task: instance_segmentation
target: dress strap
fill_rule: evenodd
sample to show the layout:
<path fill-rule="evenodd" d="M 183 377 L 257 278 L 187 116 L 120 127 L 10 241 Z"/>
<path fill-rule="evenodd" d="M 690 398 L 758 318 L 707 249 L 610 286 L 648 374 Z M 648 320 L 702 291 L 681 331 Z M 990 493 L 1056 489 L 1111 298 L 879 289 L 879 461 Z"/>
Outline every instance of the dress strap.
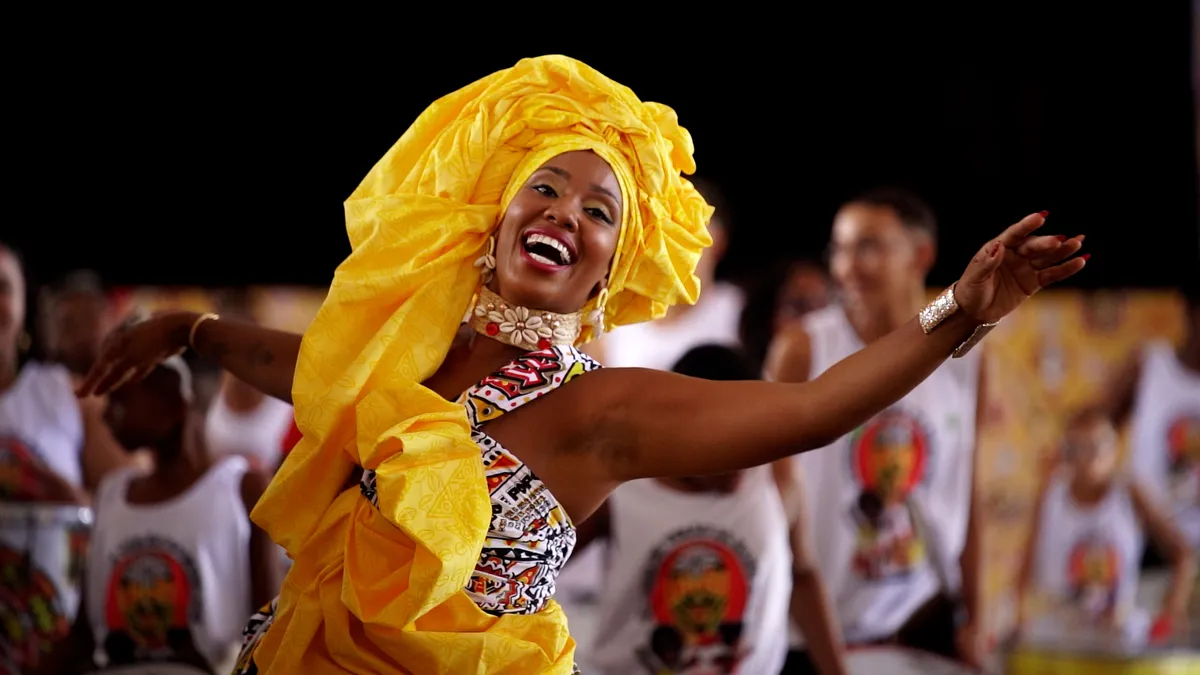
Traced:
<path fill-rule="evenodd" d="M 463 405 L 473 428 L 478 428 L 492 420 L 554 390 L 578 376 L 600 368 L 601 364 L 572 346 L 555 346 L 550 348 L 524 354 L 462 393 L 457 401 Z"/>

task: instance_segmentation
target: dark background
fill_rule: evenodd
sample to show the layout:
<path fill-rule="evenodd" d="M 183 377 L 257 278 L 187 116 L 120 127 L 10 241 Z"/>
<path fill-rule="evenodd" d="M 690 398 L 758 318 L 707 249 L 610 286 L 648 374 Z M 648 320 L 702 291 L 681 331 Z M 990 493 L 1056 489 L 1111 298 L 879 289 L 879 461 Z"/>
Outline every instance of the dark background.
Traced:
<path fill-rule="evenodd" d="M 666 36 L 638 40 L 655 19 L 547 20 L 550 30 L 496 31 L 489 38 L 454 41 L 432 30 L 436 45 L 418 44 L 426 19 L 391 40 L 343 34 L 337 26 L 275 31 L 237 30 L 199 36 L 170 31 L 121 37 L 86 31 L 37 43 L 13 69 L 11 141 L 18 178 L 10 184 L 10 219 L 1 237 L 22 248 L 36 277 L 46 280 L 75 267 L 93 267 L 113 284 L 326 283 L 347 250 L 340 203 L 417 114 L 434 99 L 522 57 L 557 52 L 580 58 L 649 99 L 672 105 L 694 137 L 699 173 L 725 188 L 735 240 L 722 271 L 746 278 L 781 256 L 820 256 L 839 202 L 871 184 L 890 182 L 912 187 L 933 203 L 942 227 L 941 256 L 931 283 L 950 283 L 982 242 L 1027 213 L 1048 208 L 1055 232 L 1086 232 L 1093 261 L 1076 286 L 1170 286 L 1200 272 L 1190 7 L 1186 1 L 1130 5 L 1119 11 L 954 15 L 881 14 L 865 8 L 844 16 L 802 19 L 762 17 L 758 26 L 720 32 L 721 17 L 698 17 L 695 29 L 663 23 Z M 356 17 L 361 26 L 386 18 Z"/>

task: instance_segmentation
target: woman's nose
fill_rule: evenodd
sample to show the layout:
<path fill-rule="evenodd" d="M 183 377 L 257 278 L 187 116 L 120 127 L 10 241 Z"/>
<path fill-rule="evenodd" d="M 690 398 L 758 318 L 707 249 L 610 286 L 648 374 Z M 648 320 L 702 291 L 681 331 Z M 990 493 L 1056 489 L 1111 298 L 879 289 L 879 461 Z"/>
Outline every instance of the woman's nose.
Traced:
<path fill-rule="evenodd" d="M 561 226 L 569 232 L 574 232 L 577 227 L 578 217 L 571 214 L 570 209 L 556 204 L 555 206 L 547 210 L 547 219 L 551 222 Z"/>

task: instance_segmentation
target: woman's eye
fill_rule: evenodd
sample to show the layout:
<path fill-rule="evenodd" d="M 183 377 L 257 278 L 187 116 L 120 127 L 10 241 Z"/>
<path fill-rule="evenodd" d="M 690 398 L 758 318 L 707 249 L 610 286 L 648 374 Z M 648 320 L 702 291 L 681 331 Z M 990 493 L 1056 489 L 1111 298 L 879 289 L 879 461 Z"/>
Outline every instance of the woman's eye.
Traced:
<path fill-rule="evenodd" d="M 553 188 L 547 185 L 541 184 L 533 187 L 534 190 L 546 196 L 551 197 L 556 197 L 557 195 Z"/>
<path fill-rule="evenodd" d="M 605 210 L 598 208 L 590 208 L 586 210 L 589 215 L 602 221 L 609 224 L 612 224 L 612 219 Z"/>

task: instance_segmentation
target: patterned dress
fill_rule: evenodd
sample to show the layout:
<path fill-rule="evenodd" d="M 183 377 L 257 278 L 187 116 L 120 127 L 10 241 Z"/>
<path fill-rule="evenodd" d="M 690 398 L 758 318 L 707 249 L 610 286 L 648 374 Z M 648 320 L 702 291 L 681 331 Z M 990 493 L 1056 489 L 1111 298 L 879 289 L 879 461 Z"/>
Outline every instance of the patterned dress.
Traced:
<path fill-rule="evenodd" d="M 477 563 L 464 590 L 482 610 L 492 615 L 531 614 L 540 611 L 555 592 L 555 581 L 576 543 L 576 531 L 565 511 L 542 482 L 516 456 L 484 432 L 485 424 L 546 394 L 582 374 L 600 368 L 598 363 L 573 347 L 555 347 L 523 355 L 462 393 L 456 401 L 464 407 L 470 423 L 472 439 L 480 448 L 492 509 L 491 523 Z M 252 658 L 254 650 L 271 625 L 277 608 L 277 599 L 253 615 L 243 631 L 244 643 L 233 675 L 254 675 L 258 672 Z M 366 470 L 359 488 L 372 505 L 377 506 L 375 471 Z"/>

